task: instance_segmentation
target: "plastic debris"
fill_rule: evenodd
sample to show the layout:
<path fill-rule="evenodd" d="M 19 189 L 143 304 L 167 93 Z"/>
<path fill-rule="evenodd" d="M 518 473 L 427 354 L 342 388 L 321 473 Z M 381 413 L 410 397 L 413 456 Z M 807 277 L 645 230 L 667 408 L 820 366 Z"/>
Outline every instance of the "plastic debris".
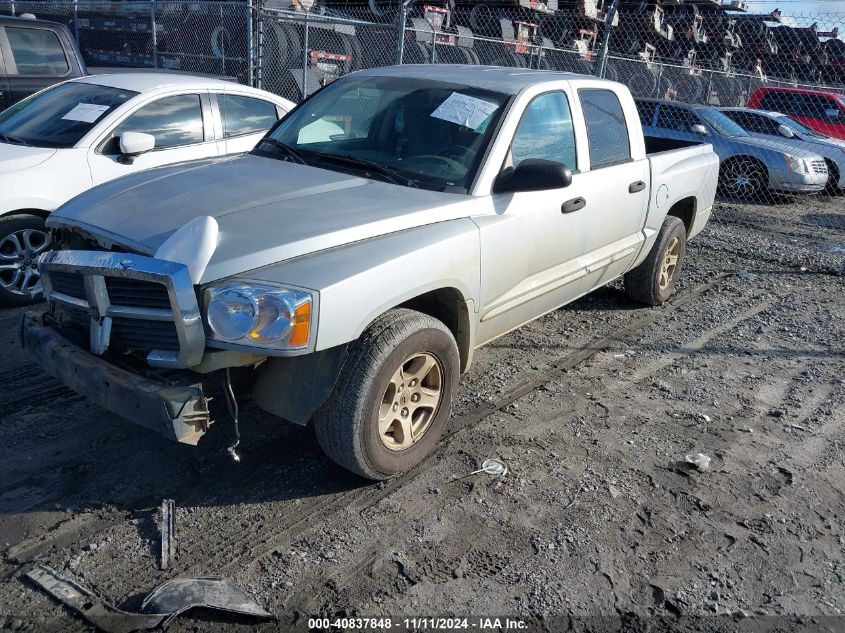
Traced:
<path fill-rule="evenodd" d="M 101 599 L 89 590 L 45 565 L 39 564 L 25 574 L 31 581 L 55 598 L 81 615 L 97 628 L 108 633 L 130 633 L 134 631 L 152 629 L 169 623 L 177 616 L 195 607 L 219 610 L 264 619 L 274 619 L 273 615 L 260 607 L 248 595 L 225 578 L 190 578 L 169 580 L 152 591 L 142 602 L 142 614 L 124 611 Z"/>
<path fill-rule="evenodd" d="M 709 470 L 710 466 L 711 458 L 703 453 L 687 454 L 685 458 L 686 463 L 691 465 L 701 472 Z"/>
<path fill-rule="evenodd" d="M 162 512 L 160 529 L 161 531 L 161 548 L 160 569 L 165 570 L 174 562 L 176 545 L 175 541 L 174 526 L 175 502 L 171 499 L 165 499 L 162 503 L 161 512 Z"/>
<path fill-rule="evenodd" d="M 480 469 L 469 473 L 472 475 L 484 472 L 486 474 L 493 476 L 502 476 L 507 475 L 508 469 L 505 463 L 497 459 L 489 459 L 482 462 Z"/>

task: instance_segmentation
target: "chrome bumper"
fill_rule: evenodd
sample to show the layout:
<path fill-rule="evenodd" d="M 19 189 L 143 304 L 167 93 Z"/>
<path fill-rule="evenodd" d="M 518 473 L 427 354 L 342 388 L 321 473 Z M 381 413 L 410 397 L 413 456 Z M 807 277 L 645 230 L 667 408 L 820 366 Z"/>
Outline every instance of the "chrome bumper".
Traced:
<path fill-rule="evenodd" d="M 44 370 L 78 393 L 105 409 L 155 431 L 172 440 L 195 445 L 211 424 L 208 402 L 201 384 L 185 386 L 173 386 L 153 381 L 117 367 L 75 345 L 52 328 L 44 325 L 42 318 L 33 311 L 22 316 L 20 337 L 22 346 L 37 359 Z"/>

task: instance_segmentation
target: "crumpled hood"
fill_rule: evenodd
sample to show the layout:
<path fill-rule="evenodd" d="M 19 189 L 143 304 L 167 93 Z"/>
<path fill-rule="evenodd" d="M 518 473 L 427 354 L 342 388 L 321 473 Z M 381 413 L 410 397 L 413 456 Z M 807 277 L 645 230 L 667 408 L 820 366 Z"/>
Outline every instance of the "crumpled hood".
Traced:
<path fill-rule="evenodd" d="M 172 233 L 197 216 L 207 215 L 216 218 L 220 231 L 217 247 L 200 282 L 205 283 L 325 249 L 397 231 L 471 215 L 476 202 L 469 196 L 428 191 L 390 184 L 308 166 L 248 154 L 236 157 L 184 163 L 141 172 L 106 183 L 78 196 L 54 212 L 47 221 L 50 227 L 79 227 L 96 236 L 151 256 Z"/>
<path fill-rule="evenodd" d="M 18 171 L 34 167 L 42 163 L 55 154 L 57 150 L 53 148 L 46 148 L 36 147 L 0 142 L 0 175 L 11 172 Z"/>

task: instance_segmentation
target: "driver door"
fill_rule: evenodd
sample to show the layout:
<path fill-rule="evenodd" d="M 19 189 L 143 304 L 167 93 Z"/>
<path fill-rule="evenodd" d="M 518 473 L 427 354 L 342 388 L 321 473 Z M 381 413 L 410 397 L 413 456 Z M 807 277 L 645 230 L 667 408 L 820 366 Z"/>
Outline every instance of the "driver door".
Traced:
<path fill-rule="evenodd" d="M 89 154 L 89 161 L 93 183 L 97 185 L 134 172 L 164 165 L 193 160 L 218 156 L 220 151 L 214 133 L 207 93 L 188 93 L 162 97 L 144 105 L 130 114 L 115 126 L 103 141 L 94 146 Z M 130 162 L 120 161 L 119 136 L 128 131 L 145 133 L 156 137 L 155 149 L 137 157 Z"/>
<path fill-rule="evenodd" d="M 580 259 L 586 252 L 588 221 L 585 211 L 587 193 L 582 175 L 577 172 L 578 164 L 569 97 L 561 90 L 538 95 L 526 107 L 516 131 L 503 169 L 517 166 L 526 159 L 537 158 L 563 163 L 573 171 L 572 185 L 564 188 L 541 191 L 493 194 L 492 198 L 495 214 L 473 217 L 481 230 L 481 317 L 477 333 L 479 342 L 485 342 L 578 297 L 581 293 L 586 272 Z"/>

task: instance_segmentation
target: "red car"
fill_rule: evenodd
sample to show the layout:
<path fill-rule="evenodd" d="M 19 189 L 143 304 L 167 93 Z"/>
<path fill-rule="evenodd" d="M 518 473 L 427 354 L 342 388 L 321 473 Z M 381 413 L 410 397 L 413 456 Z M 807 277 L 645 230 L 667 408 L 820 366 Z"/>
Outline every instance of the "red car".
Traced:
<path fill-rule="evenodd" d="M 749 108 L 780 112 L 788 115 L 814 130 L 831 137 L 845 140 L 845 95 L 829 91 L 797 88 L 777 87 L 764 87 L 757 90 L 748 102 Z"/>

